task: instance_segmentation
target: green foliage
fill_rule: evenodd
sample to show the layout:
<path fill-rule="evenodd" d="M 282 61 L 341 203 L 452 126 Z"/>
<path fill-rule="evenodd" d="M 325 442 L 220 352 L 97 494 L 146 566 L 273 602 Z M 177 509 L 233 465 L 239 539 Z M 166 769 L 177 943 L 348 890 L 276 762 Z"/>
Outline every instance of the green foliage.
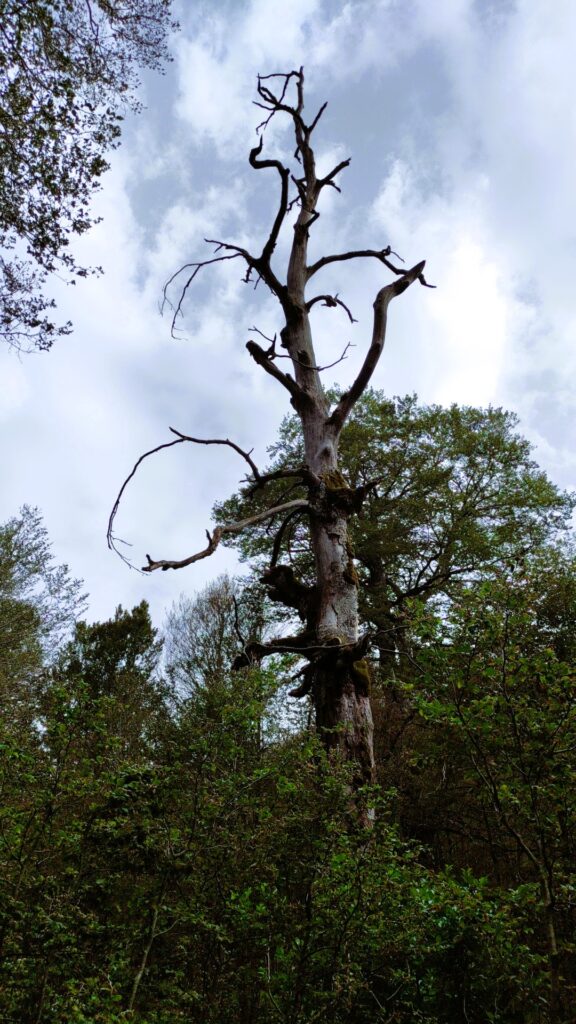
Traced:
<path fill-rule="evenodd" d="M 419 408 L 412 398 L 390 402 L 374 392 L 365 395 L 342 437 L 341 462 L 349 486 L 364 498 L 360 514 L 351 524 L 361 615 L 379 652 L 372 692 L 379 780 L 394 793 L 394 816 L 405 839 L 420 841 L 426 864 L 440 877 L 448 869 L 485 875 L 491 895 L 526 911 L 522 938 L 545 967 L 546 981 L 530 1012 L 525 1007 L 518 1019 L 568 1021 L 576 972 L 573 907 L 576 811 L 574 800 L 576 724 L 574 547 L 568 524 L 575 498 L 558 491 L 531 460 L 529 444 L 516 433 L 516 417 L 498 410 Z M 281 556 L 305 583 L 313 581 L 307 523 L 295 516 L 283 526 Z M 272 451 L 272 471 L 302 463 L 302 449 L 298 423 L 288 418 Z M 243 491 L 216 510 L 221 522 L 248 516 L 262 501 L 281 502 L 285 483 L 278 481 L 273 495 Z M 275 533 L 259 527 L 234 541 L 259 572 L 270 556 Z M 495 1012 L 494 1020 L 508 1019 L 509 1009 Z"/>
<path fill-rule="evenodd" d="M 123 111 L 129 106 L 136 107 L 137 68 L 159 69 L 167 58 L 165 39 L 170 27 L 170 0 L 147 0 L 145 8 L 136 0 L 0 0 L 0 325 L 0 334 L 18 349 L 48 349 L 57 335 L 70 332 L 70 323 L 58 327 L 52 317 L 53 302 L 42 295 L 41 288 L 52 271 L 66 272 L 72 281 L 90 272 L 77 264 L 69 248 L 72 236 L 84 233 L 91 225 L 90 201 L 107 166 L 106 153 L 118 144 Z"/>
<path fill-rule="evenodd" d="M 0 698 L 4 719 L 10 730 L 11 742 L 17 743 L 19 735 L 26 736 L 39 710 L 45 669 L 54 662 L 62 645 L 74 629 L 75 618 L 84 609 L 85 599 L 81 591 L 81 582 L 71 578 L 67 567 L 55 564 L 46 532 L 38 511 L 25 506 L 18 515 L 0 526 Z"/>
<path fill-rule="evenodd" d="M 169 610 L 164 629 L 165 654 L 167 673 L 176 692 L 183 696 L 192 696 L 198 689 L 220 684 L 229 673 L 233 661 L 246 639 L 259 637 L 263 628 L 262 613 L 246 586 L 242 587 L 228 576 L 223 575 L 210 584 L 193 599 L 183 596 Z"/>
<path fill-rule="evenodd" d="M 193 599 L 182 595 L 169 611 L 163 629 L 164 663 L 175 705 L 192 698 L 195 706 L 200 706 L 209 718 L 212 709 L 217 716 L 224 700 L 234 700 L 240 677 L 233 667 L 236 657 L 242 653 L 248 640 L 262 640 L 266 627 L 261 597 L 256 588 L 224 575 L 209 584 Z M 268 662 L 268 670 L 259 672 L 262 683 L 261 699 L 265 701 L 266 711 L 259 725 L 262 741 L 266 742 L 290 730 L 296 730 L 305 726 L 306 710 L 299 707 L 287 707 L 286 690 L 293 685 L 292 676 L 294 658 L 290 656 L 277 656 Z"/>
<path fill-rule="evenodd" d="M 108 654 L 103 638 L 108 630 L 112 652 L 130 617 L 134 663 L 154 673 L 155 643 L 141 607 L 94 627 L 80 627 L 74 646 L 80 665 L 65 660 L 48 693 L 42 726 L 24 751 L 4 748 L 1 866 L 6 883 L 3 909 L 2 1014 L 5 1021 L 118 1022 L 128 1017 L 143 1024 L 185 1022 L 265 1022 L 330 1020 L 336 1022 L 461 1022 L 464 1008 L 470 1022 L 545 1020 L 530 1009 L 543 993 L 544 973 L 539 955 L 528 948 L 529 920 L 517 894 L 494 891 L 470 872 L 460 877 L 425 867 L 419 847 L 402 842 L 390 817 L 392 797 L 373 797 L 379 803 L 376 828 L 361 830 L 350 810 L 350 766 L 330 763 L 314 738 L 305 733 L 263 746 L 259 729 L 273 681 L 255 670 L 238 674 L 235 687 L 202 687 L 169 718 L 160 703 L 147 702 L 147 744 L 125 746 L 124 661 Z M 140 688 L 156 685 L 141 671 Z M 141 723 L 134 708 L 134 732 L 142 736 Z"/>
<path fill-rule="evenodd" d="M 535 557 L 463 591 L 459 600 L 444 615 L 434 617 L 421 608 L 415 617 L 421 642 L 413 662 L 412 679 L 404 689 L 404 722 L 412 715 L 411 736 L 405 736 L 404 760 L 391 758 L 383 773 L 389 784 L 397 780 L 400 790 L 400 812 L 406 832 L 425 836 L 439 862 L 481 865 L 500 884 L 515 888 L 531 912 L 533 933 L 532 947 L 548 959 L 551 1006 L 554 1020 L 566 1020 L 573 997 L 576 962 L 573 939 L 575 923 L 573 893 L 576 850 L 576 681 L 572 624 L 574 613 L 574 555 L 569 546 L 540 551 Z"/>
<path fill-rule="evenodd" d="M 350 532 L 355 567 L 359 575 L 361 619 L 381 634 L 382 661 L 388 653 L 397 654 L 406 633 L 410 600 L 450 602 L 457 599 L 463 585 L 524 557 L 565 530 L 574 507 L 574 497 L 559 491 L 531 459 L 529 445 L 516 431 L 517 417 L 498 409 L 419 407 L 414 397 L 391 400 L 372 390 L 363 395 L 341 435 L 340 464 L 351 488 L 366 488 L 360 513 L 351 519 Z M 284 530 L 280 561 L 287 560 L 306 583 L 313 580 L 307 521 L 294 515 Z M 284 499 L 286 484 L 282 480 L 251 496 L 246 489 L 215 509 L 219 522 L 234 521 Z M 299 425 L 295 417 L 289 417 L 282 425 L 278 442 L 271 449 L 271 470 L 300 465 L 304 460 Z M 270 555 L 275 533 L 267 522 L 226 541 L 259 567 Z M 290 482 L 290 498 L 304 495 Z"/>
<path fill-rule="evenodd" d="M 291 666 L 278 662 L 231 672 L 229 664 L 244 638 L 267 630 L 257 592 L 223 578 L 172 610 L 164 635 L 167 651 L 161 676 L 161 645 L 144 603 L 103 623 L 78 622 L 68 643 L 61 643 L 77 609 L 78 589 L 53 566 L 39 518 L 27 512 L 0 531 L 0 577 L 6 609 L 19 613 L 2 626 L 9 700 L 0 727 L 0 1014 L 9 1024 L 118 1024 L 129 1019 L 142 1024 L 310 1024 L 326 1020 L 340 1024 L 570 1024 L 575 990 L 574 908 L 576 847 L 576 683 L 575 675 L 576 557 L 564 523 L 573 504 L 536 470 L 509 417 L 493 412 L 426 410 L 369 396 L 350 442 L 347 476 L 351 487 L 364 486 L 379 470 L 383 480 L 369 491 L 356 535 L 357 567 L 364 586 L 364 613 L 378 640 L 379 664 L 359 658 L 353 668 L 365 684 L 372 675 L 371 698 L 376 720 L 379 786 L 361 796 L 377 813 L 373 828 L 362 825 L 351 801 L 353 767 L 326 753 L 302 722 L 291 730 L 277 692 Z M 292 521 L 291 553 L 304 578 L 308 570 L 299 525 Z M 262 557 L 270 541 L 256 530 L 245 551 Z M 389 652 L 377 630 L 395 628 Z M 362 545 L 373 545 L 376 561 L 371 569 Z M 370 430 L 382 434 L 371 455 Z"/>

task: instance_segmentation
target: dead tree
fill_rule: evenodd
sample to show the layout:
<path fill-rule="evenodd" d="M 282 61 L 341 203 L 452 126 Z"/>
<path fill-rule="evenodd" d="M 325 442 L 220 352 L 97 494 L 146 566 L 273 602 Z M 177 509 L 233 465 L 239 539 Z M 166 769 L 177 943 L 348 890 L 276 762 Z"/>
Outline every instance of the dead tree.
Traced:
<path fill-rule="evenodd" d="M 224 534 L 241 531 L 266 518 L 280 518 L 272 564 L 264 577 L 270 597 L 295 610 L 305 624 L 299 634 L 265 643 L 249 643 L 236 661 L 236 668 L 280 651 L 297 653 L 306 664 L 300 672 L 301 684 L 291 694 L 298 698 L 310 693 L 318 729 L 328 750 L 338 749 L 353 765 L 357 785 L 372 782 L 374 770 L 372 714 L 370 704 L 369 635 L 359 636 L 358 607 L 358 580 L 348 534 L 349 518 L 357 513 L 370 486 L 352 489 L 340 473 L 338 459 L 339 437 L 350 412 L 368 385 L 384 347 L 388 305 L 415 281 L 425 285 L 423 260 L 407 271 L 396 266 L 390 246 L 377 250 L 364 249 L 327 255 L 310 264 L 307 255 L 310 231 L 319 216 L 318 203 L 323 188 L 338 188 L 336 178 L 350 163 L 345 159 L 324 176 L 318 178 L 311 139 L 326 105 L 322 106 L 310 124 L 304 120 L 303 70 L 258 77 L 256 103 L 267 113 L 259 129 L 259 141 L 249 154 L 250 165 L 258 171 L 270 169 L 278 175 L 280 190 L 278 209 L 270 232 L 259 256 L 226 241 L 209 240 L 217 249 L 211 258 L 183 266 L 168 282 L 166 288 L 180 282 L 179 299 L 173 310 L 173 330 L 188 289 L 201 269 L 211 264 L 236 259 L 245 264 L 244 280 L 262 281 L 279 302 L 283 319 L 278 352 L 275 339 L 266 339 L 267 348 L 252 338 L 245 347 L 257 364 L 287 391 L 302 424 L 306 465 L 268 475 L 261 474 L 249 454 L 228 440 L 194 438 L 172 429 L 177 438 L 159 448 L 186 442 L 229 445 L 250 465 L 250 480 L 258 491 L 280 476 L 300 481 L 307 489 L 307 498 L 273 506 L 241 521 L 216 527 L 204 549 L 181 560 L 157 560 L 147 556 L 146 572 L 183 568 L 213 553 Z M 310 311 L 317 304 L 342 308 L 352 321 L 352 313 L 337 295 L 309 292 L 323 270 L 332 263 L 367 259 L 376 260 L 395 277 L 379 291 L 375 298 L 372 337 L 357 377 L 332 409 L 322 383 L 311 332 Z M 286 521 L 296 515 L 307 517 L 316 571 L 315 585 L 309 588 L 295 578 L 292 569 L 279 561 Z M 264 129 L 278 113 L 290 119 L 295 136 L 298 176 L 280 161 L 262 157 Z M 285 281 L 273 269 L 272 260 L 282 228 L 294 209 L 297 213 Z M 139 459 L 119 495 L 109 523 L 108 544 L 114 548 L 113 521 L 124 488 L 147 453 Z M 277 361 L 287 357 L 292 363 L 292 374 L 281 369 Z"/>

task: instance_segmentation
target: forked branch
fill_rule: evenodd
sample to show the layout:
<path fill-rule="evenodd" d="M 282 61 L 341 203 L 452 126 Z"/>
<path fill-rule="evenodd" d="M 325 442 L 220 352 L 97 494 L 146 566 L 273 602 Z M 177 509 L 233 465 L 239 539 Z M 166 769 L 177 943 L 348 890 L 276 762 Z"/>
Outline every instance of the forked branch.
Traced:
<path fill-rule="evenodd" d="M 393 252 L 390 246 L 380 250 L 355 250 L 339 254 L 329 255 L 321 258 L 307 268 L 307 278 L 308 280 L 324 267 L 332 263 L 352 260 L 362 258 L 375 258 L 385 265 L 392 272 L 401 277 L 406 275 L 406 270 L 398 267 L 390 261 L 389 257 L 392 255 L 401 260 L 398 254 Z M 434 288 L 435 286 L 427 283 L 422 272 L 418 276 L 419 281 L 424 287 Z"/>
<path fill-rule="evenodd" d="M 225 247 L 234 251 L 208 259 L 184 264 L 172 275 L 164 285 L 160 310 L 162 314 L 167 306 L 172 309 L 173 313 L 171 323 L 171 334 L 174 338 L 178 318 L 182 315 L 182 307 L 188 290 L 198 274 L 203 267 L 242 257 L 248 264 L 247 277 L 251 268 L 254 264 L 254 260 L 246 250 L 231 246 Z M 170 286 L 179 278 L 184 275 L 188 270 L 189 272 L 184 284 L 181 288 L 178 300 L 175 307 L 169 297 Z M 225 248 L 221 243 L 215 243 L 218 249 Z M 205 238 L 206 243 L 211 241 Z"/>

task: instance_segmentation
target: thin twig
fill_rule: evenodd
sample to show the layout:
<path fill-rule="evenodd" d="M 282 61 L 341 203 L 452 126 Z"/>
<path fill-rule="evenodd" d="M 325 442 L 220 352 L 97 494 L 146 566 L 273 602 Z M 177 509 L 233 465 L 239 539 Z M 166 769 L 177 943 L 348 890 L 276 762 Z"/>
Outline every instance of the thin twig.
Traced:
<path fill-rule="evenodd" d="M 331 363 L 320 366 L 312 365 L 300 360 L 293 356 L 275 353 L 269 358 L 290 359 L 293 363 L 308 369 L 314 370 L 320 372 L 332 368 L 342 362 L 347 358 L 346 354 L 349 348 L 356 346 L 349 342 L 348 341 L 340 357 Z"/>
<path fill-rule="evenodd" d="M 237 258 L 242 256 L 246 259 L 250 256 L 243 251 L 238 251 L 226 255 L 222 255 L 209 259 L 185 264 L 178 269 L 168 280 L 164 286 L 163 291 L 163 296 L 160 308 L 162 314 L 167 305 L 173 310 L 173 314 L 171 322 L 171 335 L 175 338 L 176 322 L 178 317 L 182 315 L 182 306 L 186 295 L 189 288 L 202 268 L 209 265 L 219 263 Z M 181 290 L 177 304 L 174 306 L 168 296 L 168 290 L 173 282 L 188 269 L 193 269 Z"/>

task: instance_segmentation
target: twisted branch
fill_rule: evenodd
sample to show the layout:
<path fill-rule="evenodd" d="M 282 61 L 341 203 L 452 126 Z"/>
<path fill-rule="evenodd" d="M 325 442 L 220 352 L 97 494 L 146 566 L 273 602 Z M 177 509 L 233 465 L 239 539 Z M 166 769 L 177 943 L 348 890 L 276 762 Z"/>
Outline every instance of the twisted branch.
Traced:
<path fill-rule="evenodd" d="M 114 550 L 125 563 L 134 568 L 131 562 L 116 545 L 121 542 L 119 538 L 115 537 L 113 532 L 114 522 L 125 490 L 144 460 L 162 450 L 183 443 L 189 442 L 201 445 L 217 445 L 230 447 L 246 461 L 250 467 L 254 478 L 255 484 L 260 485 L 266 482 L 263 478 L 251 457 L 251 452 L 247 452 L 242 449 L 234 442 L 227 439 L 203 439 L 186 435 L 170 426 L 170 431 L 177 436 L 175 440 L 161 444 L 146 452 L 138 458 L 131 471 L 122 484 L 115 501 L 109 518 L 107 530 L 107 542 L 109 549 Z"/>

